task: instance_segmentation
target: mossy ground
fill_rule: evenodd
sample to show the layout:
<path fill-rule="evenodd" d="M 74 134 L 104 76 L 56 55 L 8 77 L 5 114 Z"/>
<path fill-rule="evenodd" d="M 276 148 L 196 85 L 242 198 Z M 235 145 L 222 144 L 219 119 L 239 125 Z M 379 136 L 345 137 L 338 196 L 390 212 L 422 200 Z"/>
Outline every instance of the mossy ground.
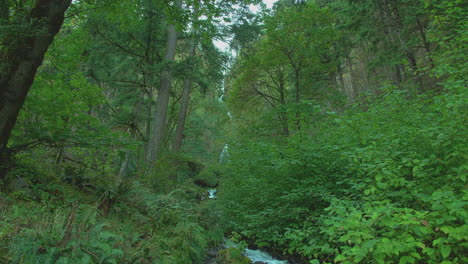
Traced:
<path fill-rule="evenodd" d="M 213 201 L 200 199 L 206 190 L 194 184 L 190 174 L 194 171 L 186 162 L 172 170 L 167 170 L 163 173 L 155 173 L 133 178 L 124 179 L 117 176 L 102 178 L 90 171 L 82 171 L 80 175 L 74 175 L 68 170 L 66 175 L 58 173 L 59 169 L 52 163 L 44 163 L 39 166 L 34 166 L 35 160 L 19 160 L 19 165 L 9 172 L 7 179 L 9 183 L 4 183 L 0 195 L 0 263 L 159 263 L 163 264 L 204 263 L 206 249 L 222 243 L 223 231 L 218 223 L 216 209 Z M 158 189 L 157 179 L 175 179 L 174 188 Z M 13 179 L 21 179 L 27 185 L 16 189 L 10 184 Z"/>

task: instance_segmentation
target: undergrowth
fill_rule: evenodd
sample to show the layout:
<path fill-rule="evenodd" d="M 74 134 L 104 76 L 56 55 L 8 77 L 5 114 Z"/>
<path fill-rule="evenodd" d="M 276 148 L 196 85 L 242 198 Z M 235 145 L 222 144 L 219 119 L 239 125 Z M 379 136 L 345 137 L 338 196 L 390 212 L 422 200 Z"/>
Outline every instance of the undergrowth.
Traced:
<path fill-rule="evenodd" d="M 231 145 L 231 162 L 228 166 L 230 175 L 221 182 L 220 199 L 225 216 L 225 223 L 230 231 L 239 233 L 260 247 L 283 249 L 284 253 L 298 255 L 311 263 L 440 263 L 447 264 L 468 262 L 466 251 L 468 236 L 468 194 L 466 190 L 468 149 L 466 127 L 466 91 L 461 87 L 453 87 L 440 95 L 417 95 L 398 90 L 389 92 L 381 99 L 375 102 L 366 112 L 352 111 L 342 114 L 319 112 L 308 129 L 287 139 L 287 143 L 275 143 L 245 138 Z"/>
<path fill-rule="evenodd" d="M 17 167 L 9 173 L 9 178 L 13 185 L 19 181 L 24 182 L 24 186 L 2 186 L 3 190 L 0 194 L 0 263 L 159 263 L 164 264 L 203 263 L 207 247 L 219 244 L 222 240 L 223 234 L 217 221 L 217 215 L 211 201 L 200 201 L 204 194 L 204 190 L 194 185 L 192 179 L 188 178 L 170 191 L 156 189 L 146 182 L 157 176 L 149 175 L 137 179 L 123 179 L 116 176 L 103 178 L 86 175 L 91 173 L 81 172 L 81 179 L 74 174 L 74 182 L 64 179 L 70 176 L 71 170 L 59 174 L 57 167 L 43 162 L 40 166 L 34 158 L 24 156 L 19 158 Z"/>

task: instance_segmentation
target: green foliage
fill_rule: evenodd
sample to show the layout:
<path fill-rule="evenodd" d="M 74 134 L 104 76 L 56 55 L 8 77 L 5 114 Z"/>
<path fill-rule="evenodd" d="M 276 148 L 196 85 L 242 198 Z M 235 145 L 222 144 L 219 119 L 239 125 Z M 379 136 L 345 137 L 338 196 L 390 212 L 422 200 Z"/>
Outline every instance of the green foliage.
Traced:
<path fill-rule="evenodd" d="M 50 48 L 21 112 L 10 142 L 12 160 L 0 192 L 0 263 L 204 263 L 206 248 L 222 243 L 225 229 L 238 240 L 243 239 L 260 247 L 273 248 L 314 263 L 425 263 L 432 264 L 467 263 L 468 218 L 466 105 L 467 35 L 466 5 L 462 0 L 314 1 L 281 1 L 271 13 L 265 12 L 262 19 L 246 12 L 247 5 L 255 1 L 188 1 L 186 10 L 175 11 L 173 1 L 74 1 L 63 29 Z M 174 67 L 166 142 L 170 142 L 176 119 L 182 83 L 190 77 L 194 84 L 181 154 L 165 154 L 151 171 L 147 171 L 143 158 L 152 120 L 160 73 L 167 67 Z M 10 40 L 40 34 L 25 17 L 36 1 L 1 1 L 0 6 L 0 57 L 9 61 L 5 54 L 19 54 L 23 46 Z M 227 58 L 213 46 L 212 37 L 218 34 L 215 24 L 237 2 L 246 16 L 233 18 L 242 24 L 231 26 L 239 56 L 224 89 L 233 118 L 227 115 L 228 109 L 216 99 Z M 197 59 L 186 59 L 187 52 L 178 52 L 175 64 L 163 63 L 166 23 L 177 23 L 180 34 L 178 49 L 187 49 L 190 39 L 198 36 Z M 231 248 L 219 252 L 222 263 L 249 263 L 240 250 Z M 224 143 L 229 143 L 229 163 L 204 167 L 200 161 L 217 162 Z M 187 35 L 191 11 L 196 7 L 200 12 L 192 25 L 200 36 Z M 218 201 L 206 200 L 206 188 L 219 185 Z M 344 96 L 361 105 L 344 105 Z M 0 79 L 10 70 L 0 65 Z"/>
<path fill-rule="evenodd" d="M 329 8 L 321 7 L 313 2 L 308 2 L 304 5 L 279 7 L 272 15 L 265 17 L 264 34 L 248 49 L 242 51 L 232 70 L 228 102 L 231 111 L 241 118 L 244 125 L 251 127 L 261 123 L 262 131 L 267 134 L 278 133 L 279 128 L 283 134 L 287 134 L 302 122 L 303 104 L 306 100 L 319 100 L 337 101 L 337 91 L 329 88 L 336 84 L 330 82 L 329 75 L 336 70 L 336 57 L 332 52 L 333 44 L 340 34 L 334 25 L 334 16 Z"/>
<path fill-rule="evenodd" d="M 169 192 L 177 188 L 177 186 L 198 175 L 203 171 L 205 166 L 203 164 L 196 160 L 183 155 L 175 154 L 165 154 L 151 171 L 145 173 L 141 180 L 148 183 L 153 188 L 162 192 Z"/>
<path fill-rule="evenodd" d="M 211 166 L 206 167 L 194 178 L 194 182 L 198 185 L 202 186 L 203 187 L 209 187 L 213 188 L 219 185 L 219 180 L 223 174 L 223 169 L 221 166 L 217 165 L 209 165 Z"/>
<path fill-rule="evenodd" d="M 21 203 L 6 208 L 4 217 L 1 219 L 3 228 L 1 239 L 5 250 L 4 259 L 5 263 L 116 263 L 123 258 L 123 251 L 119 249 L 117 245 L 123 238 L 109 230 L 108 224 L 97 223 L 97 212 L 95 207 L 86 205 L 75 205 L 57 210 L 44 204 L 39 207 Z"/>
<path fill-rule="evenodd" d="M 466 180 L 467 135 L 463 124 L 467 113 L 464 101 L 466 91 L 452 90 L 434 97 L 420 96 L 416 99 L 405 92 L 391 91 L 381 100 L 375 102 L 367 112 L 350 112 L 343 116 L 329 111 L 321 121 L 312 123 L 308 132 L 290 137 L 285 144 L 246 139 L 231 147 L 230 175 L 224 178 L 219 198 L 223 205 L 227 225 L 230 231 L 237 231 L 260 246 L 283 248 L 286 253 L 302 255 L 305 259 L 317 259 L 326 263 L 443 263 L 463 263 L 468 260 L 465 253 L 466 241 L 468 196 L 464 188 Z"/>
<path fill-rule="evenodd" d="M 205 191 L 194 185 L 190 177 L 168 193 L 157 192 L 135 181 L 130 182 L 119 177 L 108 175 L 93 178 L 94 171 L 68 169 L 65 173 L 78 173 L 71 178 L 82 176 L 85 183 L 69 182 L 60 175 L 61 171 L 55 167 L 74 165 L 66 163 L 61 165 L 44 161 L 46 156 L 40 156 L 43 161 L 40 167 L 32 156 L 22 155 L 16 162 L 17 167 L 8 174 L 8 178 L 20 179 L 28 184 L 21 187 L 24 192 L 4 190 L 0 195 L 0 262 L 5 263 L 163 263 L 171 264 L 186 263 L 203 263 L 207 246 L 218 246 L 222 241 L 223 233 L 218 221 L 218 210 L 210 201 L 200 202 L 201 198 L 205 195 Z M 186 164 L 194 161 L 185 158 Z M 60 173 L 55 176 L 54 171 Z"/>
<path fill-rule="evenodd" d="M 459 1 L 427 1 L 425 8 L 422 2 L 400 1 L 362 1 L 358 4 L 338 1 L 328 6 L 347 16 L 338 17 L 339 27 L 343 34 L 337 43 L 343 44 L 364 41 L 365 54 L 375 54 L 367 62 L 370 70 L 379 72 L 370 64 L 381 56 L 387 57 L 375 63 L 374 67 L 386 65 L 409 67 L 412 51 L 421 40 L 426 47 L 426 62 L 413 61 L 411 76 L 420 76 L 430 68 L 421 68 L 421 72 L 412 72 L 416 67 L 430 61 L 431 76 L 439 80 L 433 92 L 419 93 L 428 87 L 406 81 L 404 85 L 389 85 L 389 79 L 377 80 L 385 85 L 372 88 L 378 94 L 364 106 L 347 107 L 343 112 L 330 109 L 340 109 L 329 100 L 302 101 L 299 107 L 288 105 L 289 110 L 300 114 L 303 123 L 301 131 L 289 137 L 272 138 L 272 117 L 258 112 L 263 108 L 256 103 L 252 109 L 244 108 L 249 89 L 257 85 L 251 81 L 260 76 L 256 73 L 265 67 L 264 61 L 247 58 L 256 63 L 248 64 L 243 57 L 234 73 L 241 73 L 234 86 L 232 104 L 243 116 L 234 122 L 230 145 L 231 163 L 227 165 L 229 174 L 222 180 L 219 197 L 228 231 L 241 235 L 252 243 L 269 248 L 281 248 L 284 253 L 297 255 L 312 263 L 466 263 L 468 259 L 465 251 L 467 244 L 468 194 L 466 190 L 467 167 L 466 96 L 466 19 L 462 18 L 466 11 Z M 382 50 L 382 34 L 389 36 L 397 33 L 400 43 L 389 41 L 392 48 Z M 399 23 L 383 31 L 378 26 L 368 24 L 373 18 L 375 23 Z M 419 28 L 419 40 L 413 37 L 415 22 Z M 355 49 L 342 56 L 350 56 L 361 51 Z M 362 93 L 360 101 L 370 100 L 367 94 Z M 353 60 L 348 57 L 347 63 L 352 64 Z M 409 8 L 403 10 L 400 3 Z M 360 84 L 362 78 L 352 84 Z M 287 35 L 283 33 L 276 38 Z"/>
<path fill-rule="evenodd" d="M 225 143 L 225 136 L 223 133 L 223 128 L 229 120 L 226 107 L 217 101 L 211 96 L 194 94 L 194 98 L 192 100 L 193 107 L 187 118 L 186 131 L 187 136 L 182 147 L 183 153 L 188 156 L 197 157 L 197 159 L 208 162 L 217 162 L 221 152 Z"/>
<path fill-rule="evenodd" d="M 250 264 L 251 262 L 252 261 L 243 255 L 241 250 L 233 247 L 225 249 L 219 251 L 219 259 L 221 260 L 221 264 Z"/>

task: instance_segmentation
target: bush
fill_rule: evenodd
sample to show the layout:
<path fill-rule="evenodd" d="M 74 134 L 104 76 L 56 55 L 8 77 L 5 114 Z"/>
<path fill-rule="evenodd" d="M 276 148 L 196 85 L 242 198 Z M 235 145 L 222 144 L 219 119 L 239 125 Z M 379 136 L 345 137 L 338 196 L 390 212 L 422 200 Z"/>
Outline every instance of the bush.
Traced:
<path fill-rule="evenodd" d="M 192 178 L 199 174 L 205 166 L 201 163 L 193 159 L 180 155 L 168 155 L 170 154 L 164 156 L 159 160 L 154 168 L 149 172 L 144 175 L 144 180 L 142 181 L 149 183 L 152 188 L 159 191 L 165 192 L 169 192 L 175 189 L 180 184 L 184 182 L 188 179 Z"/>
<path fill-rule="evenodd" d="M 195 184 L 196 184 L 202 187 L 206 187 L 213 188 L 217 187 L 219 183 L 219 179 L 220 179 L 223 173 L 223 168 L 219 165 L 210 165 L 202 170 L 194 179 Z"/>
<path fill-rule="evenodd" d="M 124 180 L 117 176 L 100 178 L 90 175 L 88 184 L 93 188 L 82 188 L 72 182 L 63 181 L 59 169 L 53 167 L 52 163 L 42 162 L 40 167 L 32 166 L 34 159 L 29 156 L 19 157 L 17 168 L 9 173 L 9 177 L 23 177 L 32 184 L 27 187 L 30 193 L 8 192 L 0 194 L 0 263 L 158 263 L 176 264 L 181 263 L 203 263 L 207 246 L 219 246 L 224 235 L 219 225 L 216 209 L 211 202 L 200 203 L 199 194 L 206 191 L 194 185 L 191 177 L 166 193 L 149 188 L 135 180 L 131 182 Z M 55 170 L 59 175 L 52 174 Z"/>
<path fill-rule="evenodd" d="M 467 172 L 466 159 L 468 152 L 467 136 L 464 123 L 466 111 L 463 99 L 467 92 L 455 89 L 433 97 L 415 95 L 408 92 L 391 91 L 382 99 L 374 103 L 367 112 L 349 112 L 342 115 L 329 113 L 322 121 L 312 124 L 313 134 L 306 131 L 288 138 L 287 144 L 255 141 L 247 139 L 231 145 L 231 162 L 228 166 L 229 175 L 223 178 L 219 197 L 224 211 L 224 218 L 229 231 L 238 232 L 259 246 L 282 248 L 285 253 L 300 255 L 305 259 L 328 263 L 466 263 L 468 258 L 464 250 L 467 245 L 467 193 L 465 189 Z"/>

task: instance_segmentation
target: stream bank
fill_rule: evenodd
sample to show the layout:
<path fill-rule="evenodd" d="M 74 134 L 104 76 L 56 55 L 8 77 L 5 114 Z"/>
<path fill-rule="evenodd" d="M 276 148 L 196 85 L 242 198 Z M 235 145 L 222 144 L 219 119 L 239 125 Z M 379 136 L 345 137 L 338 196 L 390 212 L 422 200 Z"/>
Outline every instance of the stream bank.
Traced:
<path fill-rule="evenodd" d="M 258 249 L 253 249 L 247 248 L 243 251 L 225 244 L 216 247 L 208 249 L 204 264 L 306 264 L 307 262 L 298 258 L 294 256 L 283 256 Z"/>
<path fill-rule="evenodd" d="M 276 254 L 274 258 L 269 252 L 260 249 L 252 247 L 248 247 L 244 249 L 234 242 L 226 238 L 225 237 L 222 244 L 216 247 L 210 248 L 207 250 L 205 259 L 204 264 L 300 264 L 299 262 L 284 260 L 278 260 L 283 259 L 281 255 Z M 213 200 L 217 199 L 216 195 L 218 191 L 217 189 L 208 189 L 206 192 L 208 199 Z"/>

